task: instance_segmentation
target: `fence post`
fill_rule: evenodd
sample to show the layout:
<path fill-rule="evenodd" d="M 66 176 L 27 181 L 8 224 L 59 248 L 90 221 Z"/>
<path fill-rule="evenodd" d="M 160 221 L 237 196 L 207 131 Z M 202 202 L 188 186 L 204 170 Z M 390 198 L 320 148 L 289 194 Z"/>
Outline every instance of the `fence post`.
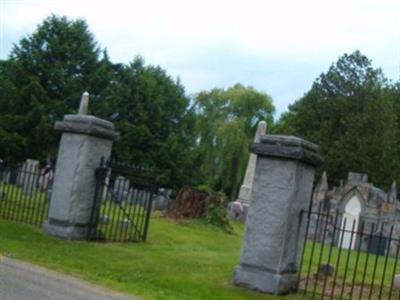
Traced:
<path fill-rule="evenodd" d="M 83 239 L 87 238 L 90 225 L 90 219 L 94 202 L 96 183 L 95 170 L 100 164 L 101 158 L 110 156 L 113 140 L 117 138 L 118 134 L 114 129 L 114 125 L 110 122 L 81 112 L 82 108 L 79 115 L 65 115 L 63 122 L 56 122 L 55 129 L 62 132 L 52 193 L 50 202 L 48 218 L 42 227 L 47 234 L 65 239 Z M 86 92 L 82 98 L 87 108 L 87 97 Z"/>
<path fill-rule="evenodd" d="M 283 294 L 296 290 L 298 278 L 297 274 L 299 266 L 300 256 L 305 236 L 305 232 L 300 225 L 300 212 L 308 208 L 311 197 L 315 166 L 322 161 L 318 153 L 318 146 L 294 136 L 272 135 L 262 136 L 259 143 L 253 143 L 251 148 L 253 153 L 257 154 L 257 158 L 252 192 L 240 262 L 235 270 L 234 279 L 235 284 L 263 292 L 275 294 Z"/>

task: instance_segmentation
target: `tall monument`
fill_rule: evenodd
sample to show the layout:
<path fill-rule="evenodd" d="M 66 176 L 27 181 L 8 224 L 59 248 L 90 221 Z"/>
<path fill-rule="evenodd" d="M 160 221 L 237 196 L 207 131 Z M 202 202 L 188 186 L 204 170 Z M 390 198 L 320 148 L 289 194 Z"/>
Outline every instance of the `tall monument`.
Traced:
<path fill-rule="evenodd" d="M 257 154 L 251 152 L 249 158 L 245 175 L 239 194 L 237 201 L 241 203 L 243 207 L 244 219 L 246 218 L 247 212 L 248 207 L 250 203 L 250 198 L 254 179 L 256 162 L 257 158 Z M 259 143 L 261 136 L 266 135 L 267 125 L 265 121 L 260 121 L 258 124 L 254 139 L 254 143 Z"/>

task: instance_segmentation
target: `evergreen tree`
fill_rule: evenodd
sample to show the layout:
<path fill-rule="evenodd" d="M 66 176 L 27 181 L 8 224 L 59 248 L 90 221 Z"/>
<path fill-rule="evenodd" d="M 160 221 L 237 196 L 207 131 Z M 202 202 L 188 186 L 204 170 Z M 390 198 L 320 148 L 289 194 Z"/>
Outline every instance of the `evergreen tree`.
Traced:
<path fill-rule="evenodd" d="M 102 98 L 106 99 L 99 108 L 99 114 L 108 119 L 112 120 L 121 134 L 119 139 L 114 145 L 113 151 L 116 158 L 135 163 L 155 167 L 160 171 L 160 184 L 172 187 L 177 187 L 192 181 L 193 177 L 190 169 L 194 138 L 193 127 L 194 123 L 193 116 L 188 110 L 189 99 L 185 94 L 184 89 L 179 82 L 174 80 L 160 67 L 146 66 L 142 58 L 138 57 L 128 66 L 120 65 L 114 65 L 116 78 L 103 93 Z"/>
<path fill-rule="evenodd" d="M 194 124 L 193 115 L 188 109 L 189 101 L 181 84 L 170 78 L 161 67 L 145 66 L 143 60 L 138 58 L 128 65 L 111 63 L 105 50 L 99 48 L 88 28 L 84 20 L 71 20 L 53 15 L 44 20 L 37 28 L 35 32 L 22 39 L 14 48 L 9 59 L 0 63 L 0 157 L 20 161 L 28 157 L 41 159 L 50 156 L 55 157 L 58 145 L 58 137 L 53 128 L 55 121 L 62 119 L 65 114 L 77 112 L 82 91 L 90 92 L 90 113 L 114 122 L 121 135 L 119 140 L 114 143 L 113 155 L 117 158 L 139 164 L 156 167 L 159 171 L 161 184 L 174 188 L 194 180 L 190 168 L 194 137 L 192 128 Z"/>
<path fill-rule="evenodd" d="M 15 159 L 20 159 L 28 157 L 43 158 L 49 155 L 55 156 L 58 140 L 53 128 L 55 120 L 61 120 L 64 114 L 76 112 L 83 91 L 89 91 L 92 96 L 92 102 L 96 103 L 100 90 L 104 88 L 106 70 L 110 64 L 107 60 L 106 56 L 100 61 L 100 50 L 97 45 L 85 22 L 81 20 L 71 21 L 64 17 L 53 16 L 46 18 L 43 23 L 39 25 L 34 33 L 22 39 L 13 49 L 5 67 L 1 73 L 7 80 L 2 85 L 8 91 L 0 94 L 0 101 L 3 108 L 1 114 L 0 131 L 5 132 L 11 131 L 16 139 L 14 145 L 20 145 L 12 153 L 1 145 L 0 154 L 6 158 L 11 156 Z"/>
<path fill-rule="evenodd" d="M 321 169 L 326 169 L 331 180 L 336 183 L 346 175 L 348 171 L 362 172 L 367 173 L 373 182 L 382 186 L 388 186 L 392 180 L 398 177 L 396 171 L 399 165 L 397 141 L 397 132 L 398 114 L 396 114 L 394 96 L 391 88 L 380 69 L 373 69 L 370 60 L 358 51 L 344 55 L 315 81 L 310 91 L 288 108 L 289 112 L 283 115 L 277 126 L 277 131 L 297 135 L 320 145 L 322 153 L 325 157 L 325 162 Z"/>

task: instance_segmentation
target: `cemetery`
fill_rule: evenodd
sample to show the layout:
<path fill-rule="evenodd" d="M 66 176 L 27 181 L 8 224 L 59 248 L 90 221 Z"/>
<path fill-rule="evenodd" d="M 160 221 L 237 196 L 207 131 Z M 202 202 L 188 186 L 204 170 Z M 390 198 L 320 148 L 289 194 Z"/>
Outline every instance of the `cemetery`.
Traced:
<path fill-rule="evenodd" d="M 310 89 L 277 115 L 272 97 L 264 91 L 239 83 L 223 88 L 216 87 L 189 95 L 179 77 L 174 77 L 158 65 L 146 64 L 143 57 L 138 56 L 128 63 L 112 62 L 105 47 L 96 41 L 85 19 L 71 19 L 52 14 L 40 23 L 33 33 L 22 37 L 6 59 L 0 59 L 0 276 L 3 259 L 29 263 L 73 276 L 79 282 L 87 282 L 141 299 L 201 300 L 356 299 L 400 299 L 400 205 L 396 184 L 400 179 L 400 83 L 390 80 L 359 50 L 344 54 L 314 81 Z"/>
<path fill-rule="evenodd" d="M 150 169 L 133 167 L 128 164 L 106 161 L 104 154 L 109 156 L 111 145 L 110 140 L 117 136 L 111 124 L 92 116 L 84 115 L 88 105 L 88 93 L 83 93 L 79 114 L 65 116 L 64 121 L 55 124 L 55 128 L 64 132 L 54 173 L 49 171 L 48 162 L 41 169 L 38 161 L 29 159 L 16 171 L 2 162 L 0 188 L 4 199 L 0 202 L 0 212 L 3 219 L 40 226 L 38 231 L 15 224 L 15 230 L 30 230 L 32 235 L 44 241 L 43 247 L 59 247 L 68 251 L 78 251 L 82 247 L 88 251 L 93 247 L 106 256 L 108 251 L 99 244 L 67 244 L 62 240 L 123 241 L 146 241 L 149 227 L 157 226 L 149 245 L 140 248 L 142 260 L 152 260 L 151 249 L 156 237 L 158 243 L 170 241 L 172 237 L 166 228 L 177 233 L 171 252 L 176 247 L 198 247 L 205 244 L 199 240 L 181 241 L 179 237 L 184 231 L 205 232 L 199 238 L 211 234 L 208 248 L 217 256 L 212 269 L 220 264 L 224 265 L 224 271 L 217 280 L 226 280 L 228 272 L 233 270 L 233 284 L 254 291 L 275 295 L 287 295 L 291 299 L 320 295 L 343 299 L 366 295 L 379 299 L 400 293 L 395 281 L 400 244 L 395 233 L 397 222 L 397 190 L 394 182 L 387 194 L 371 185 L 364 174 L 349 173 L 348 180 L 339 187 L 329 191 L 326 172 L 313 190 L 315 167 L 323 162 L 317 145 L 293 136 L 267 134 L 265 123 L 260 122 L 253 142 L 243 185 L 237 203 L 241 208 L 241 217 L 228 227 L 230 234 L 221 229 L 212 229 L 203 224 L 185 220 L 201 219 L 208 205 L 216 205 L 215 210 L 228 212 L 219 196 L 192 190 L 182 190 L 166 211 L 166 216 L 182 220 L 175 225 L 160 215 L 151 216 L 151 210 L 156 207 L 152 202 L 158 192 L 155 174 Z M 38 244 L 27 252 L 18 250 L 13 254 L 45 266 L 53 264 L 53 255 L 34 259 Z M 203 265 L 209 257 L 196 250 L 195 260 L 190 260 L 175 252 L 171 263 L 175 264 L 177 259 L 183 259 L 185 267 L 190 264 Z M 224 254 L 217 252 L 228 246 L 214 243 L 240 243 L 243 237 L 243 245 L 235 250 Z M 76 259 L 69 254 L 58 268 L 75 273 L 79 270 L 67 266 Z M 115 262 L 123 260 L 117 243 L 112 258 Z M 230 298 L 248 293 L 236 288 Z M 97 152 L 81 150 L 83 143 L 89 150 L 92 142 Z M 89 272 L 84 278 L 103 281 L 102 276 L 93 278 Z M 157 268 L 146 270 L 148 276 L 154 276 Z M 233 268 L 241 248 L 239 265 Z M 229 253 L 230 261 L 218 261 Z M 54 238 L 45 238 L 44 234 L 60 239 L 56 244 Z M 221 292 L 223 296 L 227 291 L 213 293 L 213 299 Z M 139 247 L 129 255 L 138 255 Z M 110 287 L 118 286 L 121 282 L 117 280 Z M 1 221 L 0 226 L 6 228 L 8 224 Z M 30 239 L 15 242 L 22 245 Z M 141 295 L 136 286 L 133 293 Z M 234 205 L 229 208 L 231 217 Z M 154 255 L 161 255 L 154 249 Z M 215 234 L 221 236 L 216 241 Z M 163 260 L 169 256 L 162 254 Z M 75 176 L 83 177 L 76 181 Z M 146 263 L 143 268 L 151 267 Z M 124 269 L 117 270 L 125 274 Z"/>

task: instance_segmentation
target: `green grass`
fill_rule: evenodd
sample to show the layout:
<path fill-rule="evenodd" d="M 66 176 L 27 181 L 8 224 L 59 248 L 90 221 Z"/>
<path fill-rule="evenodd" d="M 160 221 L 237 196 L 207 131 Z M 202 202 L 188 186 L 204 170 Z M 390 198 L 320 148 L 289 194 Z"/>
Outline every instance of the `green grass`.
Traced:
<path fill-rule="evenodd" d="M 304 289 L 306 285 L 306 277 L 312 278 L 307 285 L 307 290 L 310 291 L 322 292 L 324 285 L 327 289 L 326 293 L 330 295 L 332 291 L 332 287 L 335 282 L 334 295 L 338 296 L 343 295 L 343 299 L 347 299 L 351 293 L 353 282 L 355 286 L 352 292 L 354 297 L 358 299 L 361 292 L 361 287 L 363 284 L 362 296 L 368 298 L 371 292 L 371 299 L 378 299 L 379 295 L 385 299 L 388 297 L 394 274 L 400 274 L 400 262 L 396 263 L 395 257 L 378 256 L 364 252 L 350 251 L 333 247 L 330 251 L 330 245 L 325 245 L 323 248 L 321 243 L 316 243 L 313 251 L 313 246 L 312 242 L 308 241 L 306 246 L 302 271 L 302 279 L 300 287 Z M 334 274 L 325 281 L 323 280 L 315 281 L 312 276 L 317 273 L 320 260 L 322 264 L 331 264 L 334 268 Z M 392 291 L 392 293 L 396 293 L 396 299 L 398 292 Z M 382 293 L 380 290 L 383 283 Z"/>
<path fill-rule="evenodd" d="M 40 229 L 25 225 L 0 220 L 0 252 L 4 255 L 33 263 L 82 278 L 89 281 L 123 292 L 140 296 L 144 299 L 172 299 L 176 300 L 187 299 L 218 299 L 222 300 L 231 299 L 306 299 L 293 295 L 282 297 L 269 296 L 250 291 L 246 289 L 233 286 L 232 281 L 233 270 L 239 259 L 243 228 L 239 225 L 234 226 L 235 234 L 227 234 L 214 227 L 197 222 L 188 222 L 184 224 L 174 224 L 154 216 L 151 220 L 148 243 L 100 243 L 77 241 L 62 241 L 42 234 Z"/>
<path fill-rule="evenodd" d="M 233 286 L 231 282 L 234 267 L 238 262 L 244 226 L 235 223 L 234 234 L 225 233 L 215 227 L 192 221 L 185 224 L 174 224 L 154 216 L 150 223 L 149 241 L 143 244 L 121 243 L 66 242 L 42 235 L 41 230 L 11 222 L 0 221 L 0 253 L 42 265 L 92 281 L 120 291 L 140 295 L 148 299 L 276 299 L 271 296 L 266 296 Z M 355 282 L 354 295 L 359 296 L 360 285 L 364 284 L 363 296 L 368 297 L 371 289 L 372 300 L 379 294 L 381 282 L 384 284 L 383 295 L 387 295 L 394 274 L 400 274 L 400 263 L 395 266 L 394 258 L 389 257 L 385 271 L 385 257 L 365 254 L 361 252 L 357 259 L 357 251 L 350 252 L 333 247 L 329 258 L 329 247 L 316 243 L 313 252 L 311 243 L 307 241 L 300 287 L 305 288 L 307 275 L 311 278 L 307 285 L 307 290 L 321 292 L 325 284 L 329 295 L 335 275 L 325 280 L 314 281 L 313 276 L 317 271 L 319 264 L 329 263 L 334 266 L 336 278 L 334 294 L 339 296 L 343 285 L 343 296 L 348 295 L 353 281 Z M 11 220 L 42 223 L 47 208 L 46 195 L 38 191 L 31 196 L 26 196 L 19 187 L 8 185 L 1 185 L 0 189 L 7 194 L 0 203 L 0 217 Z M 108 215 L 110 223 L 99 225 L 101 230 L 109 239 L 116 237 L 113 229 L 117 228 L 123 215 L 114 203 L 106 202 L 101 208 L 103 213 Z M 129 211 L 138 209 L 134 206 L 124 207 Z M 285 299 L 300 299 L 292 295 Z M 126 229 L 123 233 L 128 234 L 131 229 Z"/>
<path fill-rule="evenodd" d="M 48 197 L 46 193 L 38 190 L 32 190 L 32 194 L 30 195 L 25 194 L 21 188 L 16 185 L 0 183 L 0 191 L 6 195 L 0 199 L 0 217 L 7 220 L 17 221 L 29 224 L 33 224 L 37 225 L 42 224 L 47 213 L 48 205 Z"/>

